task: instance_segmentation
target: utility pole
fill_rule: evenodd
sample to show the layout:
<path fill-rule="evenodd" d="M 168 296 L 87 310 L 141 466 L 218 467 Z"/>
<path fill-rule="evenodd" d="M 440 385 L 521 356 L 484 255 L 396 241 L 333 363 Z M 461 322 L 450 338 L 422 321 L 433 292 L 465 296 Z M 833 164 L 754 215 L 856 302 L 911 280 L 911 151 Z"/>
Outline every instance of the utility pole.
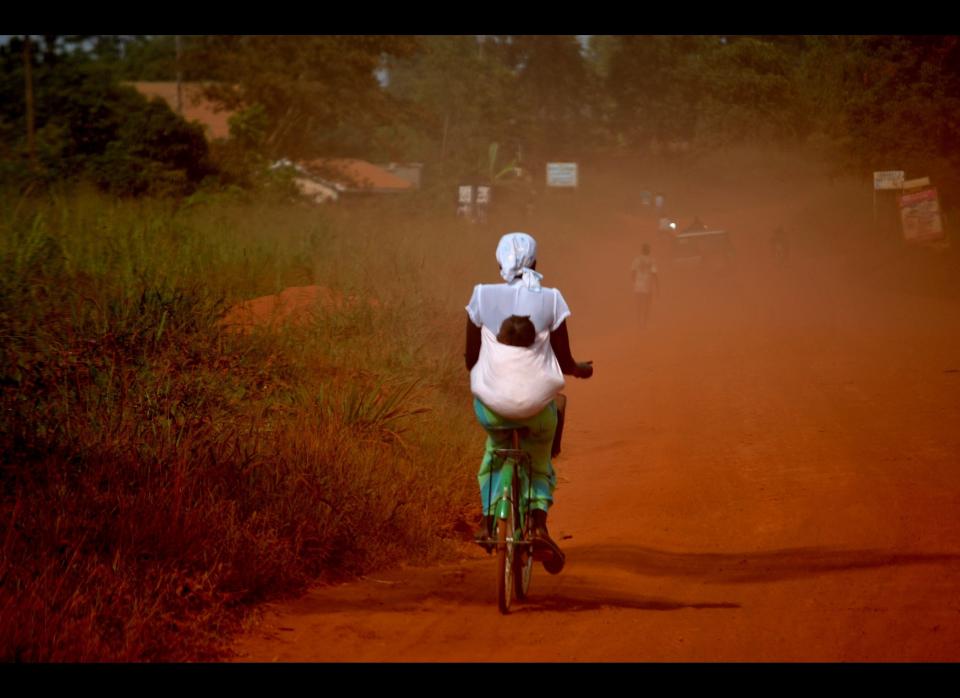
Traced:
<path fill-rule="evenodd" d="M 31 40 L 29 35 L 25 35 L 24 42 L 23 52 L 25 76 L 25 89 L 27 132 L 27 145 L 31 169 L 36 172 L 37 168 L 35 141 L 35 116 L 32 71 Z"/>
<path fill-rule="evenodd" d="M 181 39 L 180 35 L 175 35 L 176 65 L 175 63 L 176 73 L 177 107 L 177 113 L 182 116 L 183 112 L 182 85 L 181 47 Z"/>
<path fill-rule="evenodd" d="M 444 116 L 442 139 L 441 148 L 441 162 L 445 161 L 446 155 L 447 146 L 447 142 L 449 123 L 449 112 L 446 112 Z"/>

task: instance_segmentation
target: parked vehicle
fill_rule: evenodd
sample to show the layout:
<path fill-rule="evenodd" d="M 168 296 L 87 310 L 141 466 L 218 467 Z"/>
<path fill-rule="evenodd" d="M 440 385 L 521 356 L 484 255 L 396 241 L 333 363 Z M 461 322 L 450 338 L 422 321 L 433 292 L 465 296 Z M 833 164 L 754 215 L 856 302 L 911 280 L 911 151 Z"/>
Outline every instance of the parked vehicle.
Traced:
<path fill-rule="evenodd" d="M 713 268 L 724 268 L 730 264 L 733 253 L 733 247 L 729 233 L 723 229 L 713 228 L 696 219 L 681 230 L 676 219 L 661 219 L 660 227 L 669 257 L 676 266 L 707 266 Z"/>

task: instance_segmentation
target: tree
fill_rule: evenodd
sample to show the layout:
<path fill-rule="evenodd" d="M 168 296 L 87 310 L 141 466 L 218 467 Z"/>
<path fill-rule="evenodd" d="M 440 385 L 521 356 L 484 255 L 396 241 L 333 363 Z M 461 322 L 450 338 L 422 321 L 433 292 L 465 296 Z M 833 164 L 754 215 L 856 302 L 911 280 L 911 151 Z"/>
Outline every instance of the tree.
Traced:
<path fill-rule="evenodd" d="M 705 144 L 735 141 L 780 140 L 795 137 L 807 131 L 807 124 L 793 85 L 805 46 L 804 37 L 746 36 L 629 36 L 620 38 L 610 54 L 606 85 L 614 104 L 614 125 L 629 143 L 643 146 L 655 141 L 698 140 Z"/>
<path fill-rule="evenodd" d="M 0 50 L 0 138 L 4 178 L 21 182 L 24 177 L 20 154 L 30 150 L 23 87 L 28 69 L 33 75 L 36 169 L 30 176 L 44 180 L 88 178 L 117 193 L 136 194 L 160 189 L 166 193 L 185 193 L 211 172 L 203 131 L 177 117 L 162 101 L 149 102 L 131 88 L 120 86 L 114 64 L 76 47 L 78 43 L 90 44 L 90 40 L 72 41 L 70 37 L 45 37 L 44 49 L 24 63 L 22 55 L 23 41 L 16 41 Z"/>
<path fill-rule="evenodd" d="M 587 63 L 596 75 L 601 79 L 605 80 L 609 75 L 613 56 L 617 49 L 618 45 L 618 37 L 611 35 L 591 35 L 589 39 L 585 56 Z"/>
<path fill-rule="evenodd" d="M 575 36 L 537 36 L 489 35 L 481 36 L 433 36 L 420 38 L 423 50 L 413 58 L 391 63 L 390 93 L 413 105 L 420 117 L 419 152 L 432 155 L 463 174 L 490 176 L 492 152 L 497 152 L 500 165 L 516 160 L 534 167 L 547 158 L 573 157 L 594 140 L 600 118 L 597 84 Z"/>
<path fill-rule="evenodd" d="M 701 66 L 700 54 L 706 50 L 710 38 L 691 36 L 620 36 L 609 60 L 609 70 L 605 85 L 614 105 L 612 127 L 629 144 L 646 147 L 653 141 L 687 140 L 694 136 L 703 85 L 698 73 Z"/>
<path fill-rule="evenodd" d="M 697 104 L 697 135 L 703 140 L 725 142 L 785 141 L 806 133 L 807 122 L 793 86 L 798 65 L 798 40 L 783 41 L 778 37 L 729 37 L 722 41 L 712 41 L 696 59 L 696 71 L 701 87 Z"/>
<path fill-rule="evenodd" d="M 390 61 L 388 91 L 398 102 L 408 105 L 406 112 L 410 118 L 394 129 L 408 141 L 408 153 L 415 159 L 434 160 L 446 164 L 449 170 L 464 174 L 473 174 L 478 162 L 488 150 L 491 142 L 502 142 L 514 150 L 519 138 L 516 123 L 518 108 L 510 99 L 515 76 L 490 49 L 490 43 L 473 36 L 426 36 L 419 38 L 421 49 L 416 55 Z"/>
<path fill-rule="evenodd" d="M 547 36 L 512 36 L 501 39 L 508 66 L 516 72 L 517 77 L 514 95 L 518 115 L 519 129 L 529 147 L 541 159 L 574 156 L 591 142 L 591 122 L 599 115 L 594 107 L 597 100 L 596 87 L 583 54 L 580 42 L 572 35 L 551 35 Z"/>
<path fill-rule="evenodd" d="M 238 110 L 260 105 L 266 114 L 268 126 L 264 144 L 268 156 L 306 158 L 329 154 L 354 132 L 370 133 L 374 125 L 390 122 L 396 106 L 379 84 L 375 72 L 383 65 L 384 57 L 409 55 L 416 50 L 416 41 L 410 37 L 370 36 L 223 36 L 196 37 L 184 50 L 186 63 L 203 67 L 203 72 L 217 79 L 206 87 L 207 96 L 227 109 Z"/>

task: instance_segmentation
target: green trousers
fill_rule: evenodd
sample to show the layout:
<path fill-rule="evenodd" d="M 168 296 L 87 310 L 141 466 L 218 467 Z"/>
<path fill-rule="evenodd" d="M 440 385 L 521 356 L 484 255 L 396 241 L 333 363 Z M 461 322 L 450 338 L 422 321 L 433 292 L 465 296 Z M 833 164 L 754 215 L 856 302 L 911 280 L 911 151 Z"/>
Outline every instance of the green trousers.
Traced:
<path fill-rule="evenodd" d="M 502 417 L 488 408 L 478 399 L 474 397 L 474 410 L 479 422 L 487 432 L 486 448 L 478 475 L 483 511 L 490 516 L 496 514 L 494 505 L 500 493 L 500 460 L 493 455 L 494 449 L 512 449 L 510 432 L 494 430 L 524 427 L 529 428 L 529 435 L 521 440 L 521 448 L 531 454 L 532 466 L 532 482 L 528 482 L 525 469 L 520 469 L 521 487 L 521 506 L 525 508 L 528 497 L 532 508 L 547 511 L 554 500 L 552 495 L 556 485 L 556 477 L 551 460 L 551 449 L 557 425 L 557 404 L 553 400 L 540 412 L 532 417 L 522 420 L 513 420 Z"/>

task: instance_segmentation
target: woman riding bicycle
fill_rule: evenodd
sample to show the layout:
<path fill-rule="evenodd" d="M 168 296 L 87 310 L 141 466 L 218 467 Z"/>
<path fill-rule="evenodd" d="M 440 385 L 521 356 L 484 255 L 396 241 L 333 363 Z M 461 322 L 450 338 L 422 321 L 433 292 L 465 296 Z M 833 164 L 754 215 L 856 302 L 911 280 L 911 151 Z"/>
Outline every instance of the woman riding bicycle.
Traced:
<path fill-rule="evenodd" d="M 556 478 L 551 461 L 551 450 L 557 425 L 557 407 L 555 398 L 564 385 L 563 374 L 588 379 L 593 373 L 591 362 L 576 362 L 571 355 L 566 320 L 570 311 L 559 289 L 541 287 L 542 275 L 536 271 L 536 241 L 526 233 L 515 232 L 502 236 L 495 254 L 505 283 L 476 285 L 467 307 L 465 363 L 470 372 L 475 414 L 487 433 L 486 448 L 478 476 L 485 524 L 482 537 L 490 536 L 494 514 L 489 492 L 500 492 L 499 469 L 494 470 L 494 449 L 509 448 L 511 428 L 526 428 L 520 445 L 532 458 L 532 489 L 531 500 L 535 550 L 547 551 L 552 563 L 547 570 L 556 573 L 563 566 L 563 553 L 549 535 L 546 526 L 547 512 L 553 501 Z M 513 316 L 528 317 L 537 334 L 529 347 L 519 349 L 499 342 L 495 333 Z"/>

